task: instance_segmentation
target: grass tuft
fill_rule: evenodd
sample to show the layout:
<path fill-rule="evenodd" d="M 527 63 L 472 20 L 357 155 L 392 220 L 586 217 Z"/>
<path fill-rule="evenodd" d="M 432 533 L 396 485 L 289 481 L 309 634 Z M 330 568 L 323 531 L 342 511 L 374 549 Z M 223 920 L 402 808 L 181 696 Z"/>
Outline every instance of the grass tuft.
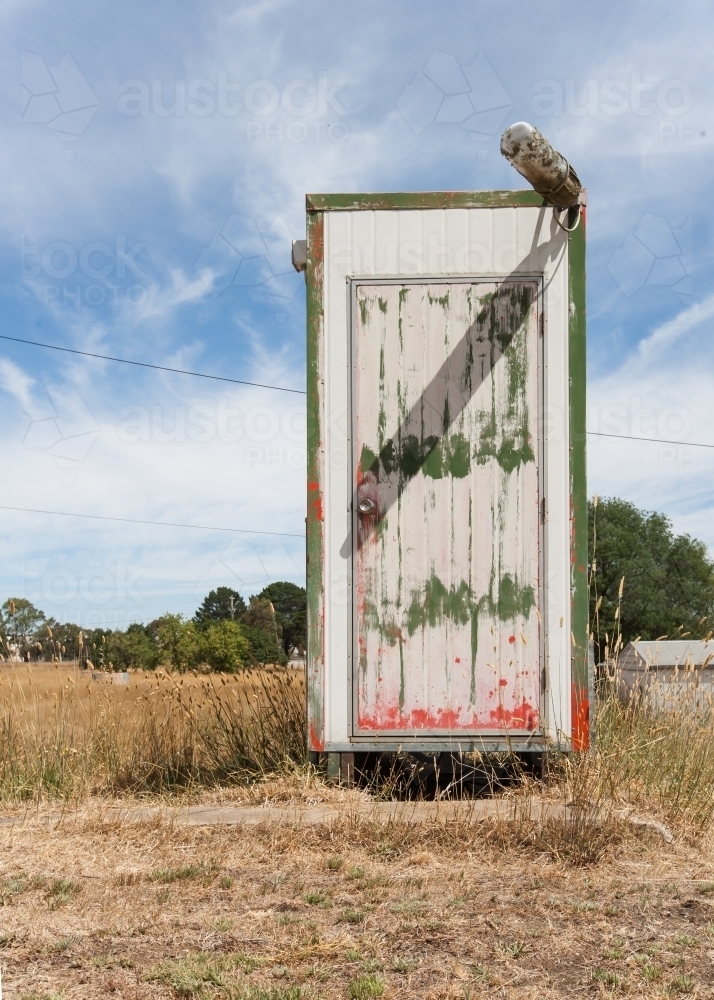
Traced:
<path fill-rule="evenodd" d="M 351 1000 L 369 1000 L 380 997 L 384 994 L 385 986 L 383 979 L 377 975 L 371 974 L 366 974 L 353 979 L 350 983 L 348 989 L 348 995 Z"/>

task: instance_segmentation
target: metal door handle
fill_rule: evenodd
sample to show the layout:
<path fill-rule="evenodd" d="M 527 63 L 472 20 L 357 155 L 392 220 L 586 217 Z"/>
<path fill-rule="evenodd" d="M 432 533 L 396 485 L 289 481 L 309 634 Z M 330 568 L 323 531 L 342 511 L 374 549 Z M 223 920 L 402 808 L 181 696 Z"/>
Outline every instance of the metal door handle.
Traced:
<path fill-rule="evenodd" d="M 376 511 L 377 505 L 375 501 L 368 497 L 361 497 L 358 502 L 358 509 L 360 514 L 367 515 L 374 513 Z"/>

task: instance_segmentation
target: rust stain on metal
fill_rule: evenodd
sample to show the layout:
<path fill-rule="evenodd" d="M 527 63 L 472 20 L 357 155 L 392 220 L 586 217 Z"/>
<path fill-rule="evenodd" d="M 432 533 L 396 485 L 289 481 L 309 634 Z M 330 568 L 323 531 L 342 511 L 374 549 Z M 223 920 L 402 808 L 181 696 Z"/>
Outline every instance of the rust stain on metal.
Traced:
<path fill-rule="evenodd" d="M 365 732 L 535 731 L 540 724 L 539 521 L 537 450 L 537 284 L 526 281 L 361 285 L 357 287 L 355 413 L 357 530 L 355 548 L 357 725 Z"/>

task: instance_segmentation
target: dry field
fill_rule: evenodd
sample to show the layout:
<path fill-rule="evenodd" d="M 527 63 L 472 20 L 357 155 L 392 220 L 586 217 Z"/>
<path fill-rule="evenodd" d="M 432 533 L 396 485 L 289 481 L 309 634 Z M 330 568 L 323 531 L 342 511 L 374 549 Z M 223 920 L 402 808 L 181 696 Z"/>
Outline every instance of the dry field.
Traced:
<path fill-rule="evenodd" d="M 275 669 L 247 670 L 233 675 L 131 671 L 128 686 L 92 680 L 90 672 L 76 670 L 72 665 L 33 664 L 0 666 L 0 799 L 30 799 L 46 796 L 72 797 L 121 791 L 159 793 L 196 790 L 212 785 L 243 783 L 257 774 L 304 758 L 304 679 L 301 671 Z"/>
<path fill-rule="evenodd" d="M 247 670 L 231 675 L 218 674 L 170 673 L 161 668 L 155 671 L 131 670 L 128 685 L 111 684 L 92 679 L 92 671 L 79 669 L 71 662 L 65 663 L 34 662 L 27 664 L 0 663 L 0 711 L 12 710 L 18 722 L 35 726 L 39 719 L 48 724 L 59 707 L 71 700 L 77 726 L 91 727 L 98 714 L 136 715 L 149 702 L 176 697 L 181 691 L 193 699 L 198 707 L 205 703 L 205 692 L 209 684 L 227 686 L 229 694 L 238 699 L 255 698 L 259 695 L 258 683 L 263 671 Z M 303 672 L 291 671 L 290 675 L 300 684 Z"/>
<path fill-rule="evenodd" d="M 5 1000 L 51 1000 L 100 997 L 259 1000 L 407 998 L 529 998 L 714 996 L 714 712 L 684 705 L 664 715 L 621 704 L 605 691 L 598 707 L 598 747 L 590 753 L 557 758 L 547 782 L 511 789 L 512 818 L 457 819 L 458 809 L 426 822 L 378 818 L 371 794 L 390 794 L 386 787 L 351 793 L 327 785 L 304 763 L 304 697 L 302 677 L 296 672 L 265 671 L 226 676 L 133 674 L 128 688 L 105 686 L 65 668 L 0 668 L 0 961 Z M 253 825 L 191 827 L 168 811 L 146 818 L 150 807 L 199 801 L 264 803 L 330 804 L 330 818 L 294 826 L 284 819 Z M 551 813 L 530 809 L 534 798 L 558 805 Z M 650 825 L 633 826 L 633 811 Z"/>
<path fill-rule="evenodd" d="M 158 820 L 140 823 L 107 820 L 90 803 L 54 822 L 28 818 L 0 829 L 2 852 L 1 962 L 5 998 L 35 1000 L 53 998 L 245 998 L 249 1000 L 293 1000 L 297 998 L 520 998 L 713 996 L 714 987 L 714 858 L 708 844 L 696 849 L 682 841 L 668 847 L 650 832 L 611 830 L 607 849 L 593 865 L 575 867 L 560 855 L 560 832 L 541 828 L 535 837 L 518 824 L 374 824 L 347 813 L 333 824 L 298 829 L 282 826 L 190 828 Z"/>

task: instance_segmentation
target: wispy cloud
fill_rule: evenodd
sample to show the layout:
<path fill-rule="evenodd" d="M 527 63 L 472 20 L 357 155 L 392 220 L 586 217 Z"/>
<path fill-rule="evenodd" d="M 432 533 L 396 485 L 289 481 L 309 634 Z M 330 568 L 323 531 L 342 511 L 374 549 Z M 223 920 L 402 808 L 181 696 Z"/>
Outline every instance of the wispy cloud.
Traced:
<path fill-rule="evenodd" d="M 640 342 L 638 348 L 636 356 L 631 363 L 645 363 L 652 366 L 662 355 L 667 350 L 683 337 L 714 317 L 714 293 L 702 301 L 694 304 L 681 311 L 674 318 L 659 326 Z"/>

